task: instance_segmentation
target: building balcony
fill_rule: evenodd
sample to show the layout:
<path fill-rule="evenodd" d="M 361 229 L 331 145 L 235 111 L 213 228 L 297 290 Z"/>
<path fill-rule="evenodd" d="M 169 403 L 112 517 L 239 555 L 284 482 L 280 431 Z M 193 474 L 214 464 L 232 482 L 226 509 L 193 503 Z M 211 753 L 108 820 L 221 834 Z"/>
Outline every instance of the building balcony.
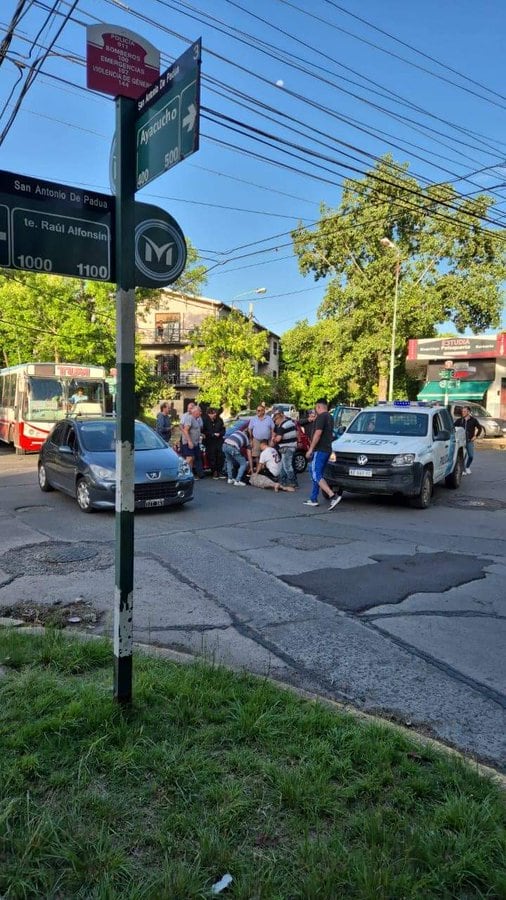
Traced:
<path fill-rule="evenodd" d="M 198 370 L 188 370 L 190 371 L 178 372 L 171 372 L 160 375 L 166 383 L 177 388 L 188 386 L 198 386 L 198 381 L 200 373 Z"/>
<path fill-rule="evenodd" d="M 153 328 L 136 328 L 136 334 L 142 346 L 163 346 L 161 347 L 184 345 L 188 344 L 193 334 L 194 329 L 185 329 L 175 326 L 168 325 L 166 326 L 160 326 Z"/>

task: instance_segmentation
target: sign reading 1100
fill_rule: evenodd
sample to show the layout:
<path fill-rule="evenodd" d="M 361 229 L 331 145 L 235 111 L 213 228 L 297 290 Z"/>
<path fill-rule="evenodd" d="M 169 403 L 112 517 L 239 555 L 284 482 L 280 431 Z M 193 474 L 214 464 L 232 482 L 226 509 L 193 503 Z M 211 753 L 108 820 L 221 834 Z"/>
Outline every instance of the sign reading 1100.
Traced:
<path fill-rule="evenodd" d="M 114 205 L 113 197 L 6 172 L 0 172 L 0 266 L 37 272 L 65 275 L 93 280 L 112 281 L 111 253 Z"/>

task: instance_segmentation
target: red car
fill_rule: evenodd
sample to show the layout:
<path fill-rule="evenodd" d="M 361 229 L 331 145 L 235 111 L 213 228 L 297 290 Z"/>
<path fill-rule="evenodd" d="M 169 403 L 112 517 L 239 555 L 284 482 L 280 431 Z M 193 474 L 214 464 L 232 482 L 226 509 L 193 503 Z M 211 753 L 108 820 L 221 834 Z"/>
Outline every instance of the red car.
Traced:
<path fill-rule="evenodd" d="M 295 472 L 299 474 L 304 472 L 307 467 L 307 460 L 305 455 L 310 445 L 310 440 L 299 423 L 295 421 L 298 437 L 298 442 L 296 451 L 294 455 L 293 464 Z"/>

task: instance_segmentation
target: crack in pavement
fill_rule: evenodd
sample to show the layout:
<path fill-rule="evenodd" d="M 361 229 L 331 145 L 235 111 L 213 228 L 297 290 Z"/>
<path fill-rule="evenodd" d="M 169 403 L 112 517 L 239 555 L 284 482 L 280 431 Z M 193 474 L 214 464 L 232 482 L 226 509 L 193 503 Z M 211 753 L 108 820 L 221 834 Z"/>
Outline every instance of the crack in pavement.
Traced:
<path fill-rule="evenodd" d="M 506 710 L 506 695 L 481 683 L 459 671 L 449 664 L 414 646 L 405 640 L 384 629 L 375 622 L 352 615 L 351 617 L 356 621 L 361 621 L 368 628 L 380 634 L 410 654 L 421 659 L 437 668 L 456 681 L 465 684 L 484 697 Z"/>
<path fill-rule="evenodd" d="M 365 612 L 359 614 L 357 620 L 378 619 L 412 618 L 421 617 L 461 618 L 487 618 L 497 620 L 505 620 L 506 616 L 493 612 L 485 612 L 469 610 L 455 611 L 430 610 L 410 611 L 403 611 L 388 613 L 379 613 L 373 609 L 370 609 Z"/>

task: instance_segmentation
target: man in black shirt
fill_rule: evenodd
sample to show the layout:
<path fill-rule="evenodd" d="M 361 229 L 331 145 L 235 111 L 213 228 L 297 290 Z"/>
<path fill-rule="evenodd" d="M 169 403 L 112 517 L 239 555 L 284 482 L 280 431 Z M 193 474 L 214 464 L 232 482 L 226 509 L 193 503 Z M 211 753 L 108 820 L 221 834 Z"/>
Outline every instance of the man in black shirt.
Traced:
<path fill-rule="evenodd" d="M 315 406 L 317 414 L 310 446 L 306 454 L 306 458 L 311 461 L 312 490 L 310 499 L 304 501 L 305 505 L 314 507 L 319 505 L 318 498 L 320 489 L 330 499 L 329 510 L 334 509 L 342 499 L 342 491 L 334 492 L 323 477 L 324 470 L 330 455 L 333 436 L 333 421 L 328 411 L 328 405 L 326 399 L 319 399 Z"/>
<path fill-rule="evenodd" d="M 471 475 L 471 467 L 474 457 L 474 444 L 475 438 L 479 436 L 484 429 L 482 427 L 476 418 L 471 415 L 469 407 L 463 406 L 461 412 L 461 416 L 455 420 L 455 426 L 464 428 L 466 437 L 466 464 L 463 475 Z"/>

